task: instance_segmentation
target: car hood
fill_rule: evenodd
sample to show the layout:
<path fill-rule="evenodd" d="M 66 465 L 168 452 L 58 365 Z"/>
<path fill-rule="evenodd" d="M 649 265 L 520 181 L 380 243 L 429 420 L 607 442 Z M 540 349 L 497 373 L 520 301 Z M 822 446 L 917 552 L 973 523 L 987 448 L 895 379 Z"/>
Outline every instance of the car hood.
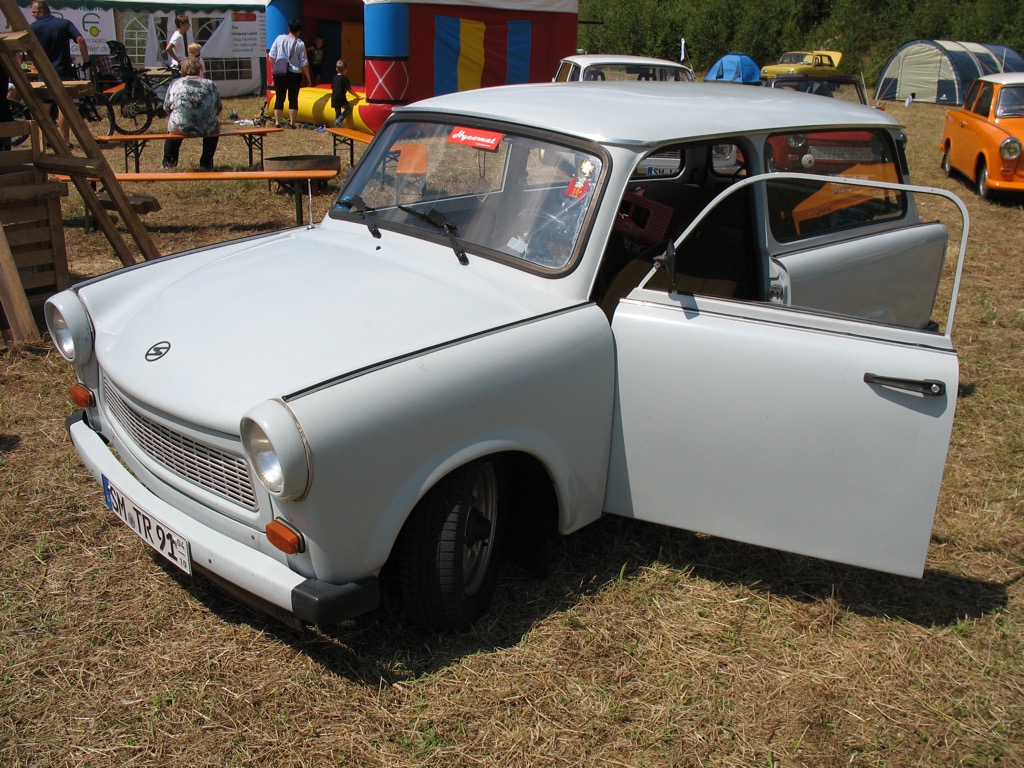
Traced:
<path fill-rule="evenodd" d="M 335 227 L 291 231 L 204 250 L 144 265 L 83 286 L 78 292 L 89 311 L 96 334 L 96 356 L 105 376 L 123 392 L 177 419 L 234 434 L 242 414 L 267 398 L 282 397 L 345 374 L 560 308 L 566 300 L 531 285 L 548 281 L 470 254 L 468 266 L 460 265 L 451 248 L 386 231 L 376 240 L 359 224 Z"/>

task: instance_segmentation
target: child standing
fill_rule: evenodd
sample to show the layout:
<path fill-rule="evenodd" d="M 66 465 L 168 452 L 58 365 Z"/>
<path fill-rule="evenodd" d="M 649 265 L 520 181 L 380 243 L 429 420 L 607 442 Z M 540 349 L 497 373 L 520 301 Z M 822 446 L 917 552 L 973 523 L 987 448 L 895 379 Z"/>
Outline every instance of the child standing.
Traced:
<path fill-rule="evenodd" d="M 336 114 L 334 127 L 342 127 L 343 122 L 351 112 L 353 102 L 348 101 L 347 94 L 351 93 L 357 102 L 360 97 L 353 89 L 347 74 L 348 66 L 344 59 L 338 59 L 336 66 L 336 73 L 332 82 L 332 95 L 331 104 Z"/>
<path fill-rule="evenodd" d="M 169 39 L 165 49 L 166 54 L 168 55 L 169 65 L 176 77 L 179 73 L 180 63 L 187 56 L 185 41 L 185 37 L 190 27 L 190 22 L 188 17 L 184 14 L 177 14 L 175 18 L 175 24 L 176 28 Z"/>
<path fill-rule="evenodd" d="M 198 60 L 200 67 L 199 77 L 205 78 L 205 65 L 201 53 L 201 44 L 194 42 L 188 45 L 188 55 Z"/>
<path fill-rule="evenodd" d="M 313 47 L 307 49 L 311 78 L 311 85 L 316 86 L 322 82 L 325 51 L 324 44 L 324 38 L 320 35 L 315 35 Z"/>

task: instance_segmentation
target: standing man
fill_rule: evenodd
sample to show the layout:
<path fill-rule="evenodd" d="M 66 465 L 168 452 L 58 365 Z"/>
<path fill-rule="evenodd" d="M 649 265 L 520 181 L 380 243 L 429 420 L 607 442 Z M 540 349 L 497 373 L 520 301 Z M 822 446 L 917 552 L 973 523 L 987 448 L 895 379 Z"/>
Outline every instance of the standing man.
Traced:
<path fill-rule="evenodd" d="M 181 62 L 187 57 L 187 46 L 186 35 L 190 27 L 190 22 L 188 18 L 185 14 L 178 14 L 175 18 L 176 29 L 169 39 L 165 49 L 169 59 L 169 65 L 175 75 L 179 75 Z"/>
<path fill-rule="evenodd" d="M 75 80 L 74 66 L 69 45 L 72 41 L 78 44 L 85 68 L 91 65 L 86 39 L 71 21 L 53 16 L 46 0 L 33 0 L 31 8 L 34 19 L 31 27 L 48 58 L 62 80 Z M 71 149 L 69 138 L 70 127 L 64 114 L 58 112 L 57 121 L 66 146 Z"/>

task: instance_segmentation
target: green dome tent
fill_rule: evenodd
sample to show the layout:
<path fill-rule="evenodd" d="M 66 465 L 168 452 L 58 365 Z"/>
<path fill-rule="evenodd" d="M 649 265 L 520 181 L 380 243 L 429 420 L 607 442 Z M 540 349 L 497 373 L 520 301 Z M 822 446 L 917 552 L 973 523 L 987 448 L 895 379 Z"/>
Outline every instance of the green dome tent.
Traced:
<path fill-rule="evenodd" d="M 888 60 L 883 68 L 874 97 L 879 100 L 904 100 L 911 96 L 918 101 L 955 105 L 961 105 L 972 82 L 980 76 L 1002 72 L 1024 72 L 1024 59 L 1016 51 L 1003 45 L 941 40 L 915 40 L 903 44 Z"/>

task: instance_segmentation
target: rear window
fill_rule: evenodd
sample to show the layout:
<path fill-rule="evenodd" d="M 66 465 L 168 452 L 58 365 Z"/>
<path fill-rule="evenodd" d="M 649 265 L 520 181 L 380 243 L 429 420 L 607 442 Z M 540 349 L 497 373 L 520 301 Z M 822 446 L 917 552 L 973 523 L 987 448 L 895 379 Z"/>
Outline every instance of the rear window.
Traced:
<path fill-rule="evenodd" d="M 898 191 L 875 189 L 844 184 L 839 179 L 883 181 L 897 183 L 901 181 L 898 152 L 888 132 L 862 129 L 776 134 L 769 137 L 765 146 L 766 170 L 834 176 L 838 179 L 832 183 L 808 180 L 782 179 L 767 183 L 769 220 L 773 236 L 779 242 L 855 227 L 902 216 L 906 206 L 904 195 Z"/>

